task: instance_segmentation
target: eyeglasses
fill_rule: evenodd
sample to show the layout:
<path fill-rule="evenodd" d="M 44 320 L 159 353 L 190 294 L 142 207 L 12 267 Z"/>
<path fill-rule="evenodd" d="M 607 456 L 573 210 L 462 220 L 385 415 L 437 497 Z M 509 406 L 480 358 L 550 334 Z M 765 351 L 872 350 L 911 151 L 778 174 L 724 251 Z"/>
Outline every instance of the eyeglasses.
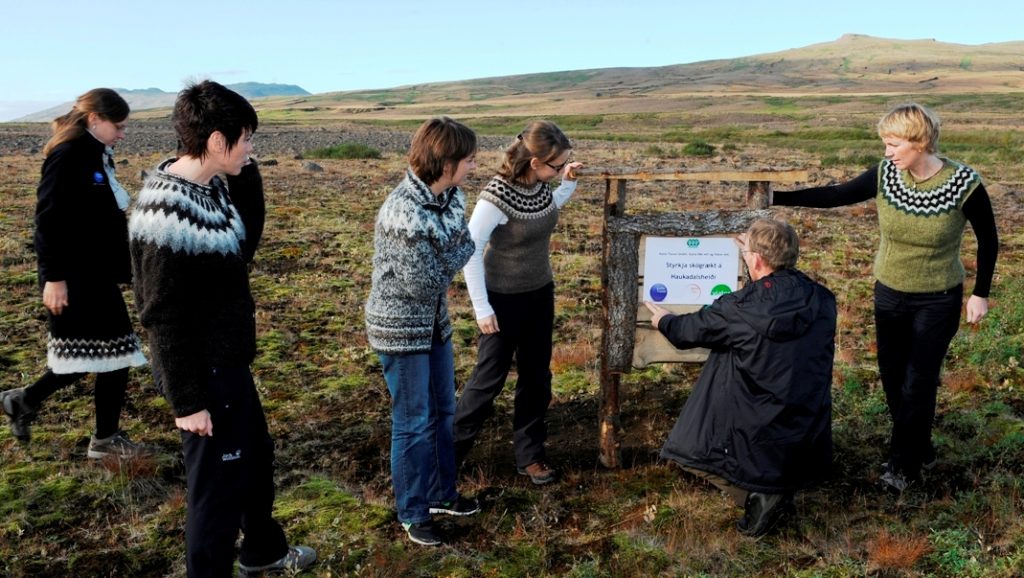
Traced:
<path fill-rule="evenodd" d="M 547 161 L 543 161 L 545 165 L 552 169 L 556 172 L 561 172 L 572 160 L 572 156 L 570 155 L 565 162 L 559 165 L 554 165 Z"/>

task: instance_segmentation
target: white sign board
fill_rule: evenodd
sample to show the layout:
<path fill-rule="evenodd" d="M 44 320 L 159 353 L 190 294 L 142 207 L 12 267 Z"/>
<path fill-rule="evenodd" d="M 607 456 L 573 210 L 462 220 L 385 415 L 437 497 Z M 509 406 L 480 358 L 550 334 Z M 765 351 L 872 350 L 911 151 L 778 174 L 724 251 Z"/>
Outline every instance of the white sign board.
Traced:
<path fill-rule="evenodd" d="M 679 304 L 702 305 L 710 304 L 720 295 L 737 290 L 739 271 L 739 248 L 732 237 L 646 237 L 644 266 L 643 270 L 644 278 L 643 299 L 662 304 Z"/>

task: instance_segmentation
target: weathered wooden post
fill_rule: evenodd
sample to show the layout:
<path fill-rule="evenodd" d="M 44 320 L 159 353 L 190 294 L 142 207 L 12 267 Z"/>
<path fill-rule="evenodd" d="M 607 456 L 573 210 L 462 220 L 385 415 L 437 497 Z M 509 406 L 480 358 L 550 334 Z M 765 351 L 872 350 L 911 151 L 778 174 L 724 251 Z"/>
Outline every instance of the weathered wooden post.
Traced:
<path fill-rule="evenodd" d="M 746 197 L 746 204 L 748 209 L 766 209 L 770 207 L 769 200 L 771 183 L 768 181 L 750 181 Z"/>
<path fill-rule="evenodd" d="M 621 426 L 619 419 L 619 395 L 620 373 L 611 371 L 608 364 L 611 341 L 611 327 L 613 322 L 610 318 L 611 296 L 609 281 L 609 274 L 611 262 L 611 245 L 608 224 L 609 217 L 620 217 L 624 215 L 626 198 L 626 180 L 608 178 L 606 183 L 602 237 L 602 301 L 603 317 L 600 378 L 601 404 L 599 411 L 599 459 L 604 466 L 610 468 L 618 468 L 621 462 L 620 445 L 617 439 L 617 434 Z"/>
<path fill-rule="evenodd" d="M 599 460 L 606 468 L 621 468 L 620 423 L 620 389 L 621 375 L 630 371 L 632 367 L 662 362 L 704 362 L 708 353 L 704 350 L 678 351 L 653 330 L 645 320 L 650 318 L 640 305 L 639 282 L 642 273 L 638 256 L 642 236 L 705 236 L 717 234 L 735 234 L 746 229 L 755 217 L 767 217 L 771 182 L 807 181 L 807 171 L 780 171 L 742 169 L 686 172 L 676 171 L 629 171 L 592 173 L 580 175 L 605 179 L 604 220 L 602 234 L 602 300 L 603 318 L 601 343 L 599 432 Z M 668 213 L 652 216 L 626 216 L 626 188 L 628 180 L 715 181 L 748 182 L 746 210 L 732 211 L 705 210 L 687 213 Z M 674 312 L 685 313 L 690 306 L 669 306 Z"/>

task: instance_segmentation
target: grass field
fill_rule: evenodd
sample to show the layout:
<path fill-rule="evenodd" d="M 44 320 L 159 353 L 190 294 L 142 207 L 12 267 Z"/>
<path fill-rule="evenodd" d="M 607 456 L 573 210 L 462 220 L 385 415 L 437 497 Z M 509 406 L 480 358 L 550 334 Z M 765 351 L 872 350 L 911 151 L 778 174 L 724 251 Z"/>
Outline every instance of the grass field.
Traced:
<path fill-rule="evenodd" d="M 411 545 L 395 521 L 389 475 L 389 401 L 376 356 L 367 346 L 361 308 L 369 287 L 373 221 L 378 206 L 403 174 L 404 158 L 391 152 L 378 159 L 321 159 L 324 172 L 307 172 L 290 157 L 264 168 L 268 209 L 266 233 L 250 277 L 258 308 L 259 352 L 254 369 L 277 447 L 278 516 L 293 541 L 317 547 L 321 560 L 309 576 L 606 577 L 661 576 L 1022 576 L 1024 571 L 1024 374 L 1020 366 L 1024 323 L 1024 270 L 1021 199 L 1024 190 L 1023 133 L 1019 124 L 1002 124 L 1008 109 L 986 97 L 973 108 L 966 100 L 951 102 L 943 148 L 983 173 L 997 212 L 1002 244 L 990 315 L 979 327 L 962 327 L 946 362 L 935 430 L 940 464 L 919 488 L 895 499 L 876 484 L 890 425 L 878 377 L 871 314 L 871 266 L 878 233 L 872 204 L 832 210 L 778 209 L 804 239 L 800 267 L 836 292 L 840 313 L 833 391 L 836 457 L 828 484 L 797 496 L 798 518 L 775 535 L 758 540 L 742 537 L 731 527 L 741 512 L 716 490 L 657 460 L 657 453 L 701 368 L 693 365 L 654 366 L 623 376 L 623 469 L 606 471 L 597 462 L 598 359 L 601 315 L 600 250 L 603 180 L 585 180 L 562 216 L 552 243 L 557 299 L 550 457 L 565 470 L 562 482 L 540 490 L 516 474 L 511 451 L 511 393 L 506 390 L 460 481 L 462 492 L 479 497 L 485 510 L 471 519 L 442 522 L 455 539 L 439 549 Z M 0 573 L 5 576 L 183 576 L 184 481 L 179 442 L 167 404 L 154 393 L 148 369 L 134 370 L 122 426 L 135 438 L 159 447 L 157 459 L 89 464 L 83 457 L 92 425 L 91 378 L 52 397 L 37 418 L 32 444 L 24 446 L 0 429 Z M 843 116 L 849 102 L 832 103 L 832 126 L 800 99 L 754 99 L 731 116 L 707 102 L 714 116 L 702 116 L 700 101 L 686 115 L 565 116 L 557 119 L 579 143 L 575 156 L 592 167 L 678 168 L 752 166 L 811 169 L 813 185 L 852 177 L 882 152 L 871 126 L 886 106 L 865 100 L 860 111 Z M 0 388 L 29 385 L 44 369 L 44 321 L 30 241 L 39 156 L 0 156 Z M 656 211 L 739 207 L 743 188 L 719 184 L 638 183 L 630 186 L 631 210 Z M 460 275 L 451 290 L 457 382 L 466 381 L 475 359 L 476 326 Z M 482 151 L 477 172 L 465 188 L 471 201 L 501 161 L 496 151 Z M 138 191 L 138 170 L 151 168 L 159 157 L 135 155 L 118 171 L 129 190 Z M 520 119 L 466 118 L 484 134 L 515 135 Z M 690 156 L 683 147 L 697 139 L 715 148 L 711 156 Z M 974 241 L 968 232 L 963 255 L 970 276 L 974 269 Z"/>

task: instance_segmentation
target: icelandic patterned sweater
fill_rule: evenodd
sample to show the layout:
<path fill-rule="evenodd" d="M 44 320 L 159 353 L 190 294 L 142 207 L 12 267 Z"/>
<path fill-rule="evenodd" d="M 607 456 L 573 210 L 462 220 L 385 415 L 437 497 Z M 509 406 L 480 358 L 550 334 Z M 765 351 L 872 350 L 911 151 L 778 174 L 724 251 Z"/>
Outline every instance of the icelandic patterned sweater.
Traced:
<path fill-rule="evenodd" d="M 170 403 L 176 417 L 185 417 L 207 408 L 206 382 L 214 368 L 248 366 L 255 357 L 255 308 L 248 281 L 247 264 L 256 250 L 264 219 L 262 180 L 255 165 L 246 166 L 238 177 L 228 177 L 228 184 L 216 176 L 209 185 L 200 185 L 166 172 L 166 167 L 176 159 L 161 162 L 154 173 L 147 178 L 129 222 L 130 249 L 135 280 L 135 297 L 141 322 L 149 338 L 155 379 L 158 387 Z"/>
<path fill-rule="evenodd" d="M 375 227 L 373 267 L 371 290 L 365 306 L 366 327 L 371 346 L 376 352 L 390 355 L 429 352 L 434 338 L 444 341 L 450 338 L 452 331 L 447 309 L 447 289 L 455 275 L 466 263 L 475 249 L 465 222 L 465 196 L 457 186 L 436 195 L 411 170 L 407 170 L 406 177 L 389 195 L 378 212 Z"/>
<path fill-rule="evenodd" d="M 529 292 L 540 288 L 554 281 L 550 260 L 550 238 L 559 218 L 559 209 L 553 198 L 549 183 L 545 181 L 538 182 L 531 186 L 520 186 L 500 176 L 494 176 L 478 197 L 490 202 L 499 208 L 508 218 L 508 222 L 494 229 L 484 253 L 485 280 L 487 289 L 496 293 L 511 294 Z"/>
<path fill-rule="evenodd" d="M 970 223 L 977 239 L 977 271 L 973 295 L 988 298 L 998 253 L 998 238 L 992 206 L 980 176 L 971 168 L 952 160 L 940 157 L 944 164 L 938 173 L 923 181 L 915 181 L 908 171 L 900 170 L 887 159 L 847 183 L 792 191 L 774 192 L 774 205 L 813 207 L 837 207 L 872 199 L 876 199 L 880 232 L 879 248 L 875 260 L 874 274 L 876 279 L 890 288 L 909 293 L 924 293 L 947 290 L 963 282 L 965 271 L 960 259 L 961 242 L 966 223 Z"/>

